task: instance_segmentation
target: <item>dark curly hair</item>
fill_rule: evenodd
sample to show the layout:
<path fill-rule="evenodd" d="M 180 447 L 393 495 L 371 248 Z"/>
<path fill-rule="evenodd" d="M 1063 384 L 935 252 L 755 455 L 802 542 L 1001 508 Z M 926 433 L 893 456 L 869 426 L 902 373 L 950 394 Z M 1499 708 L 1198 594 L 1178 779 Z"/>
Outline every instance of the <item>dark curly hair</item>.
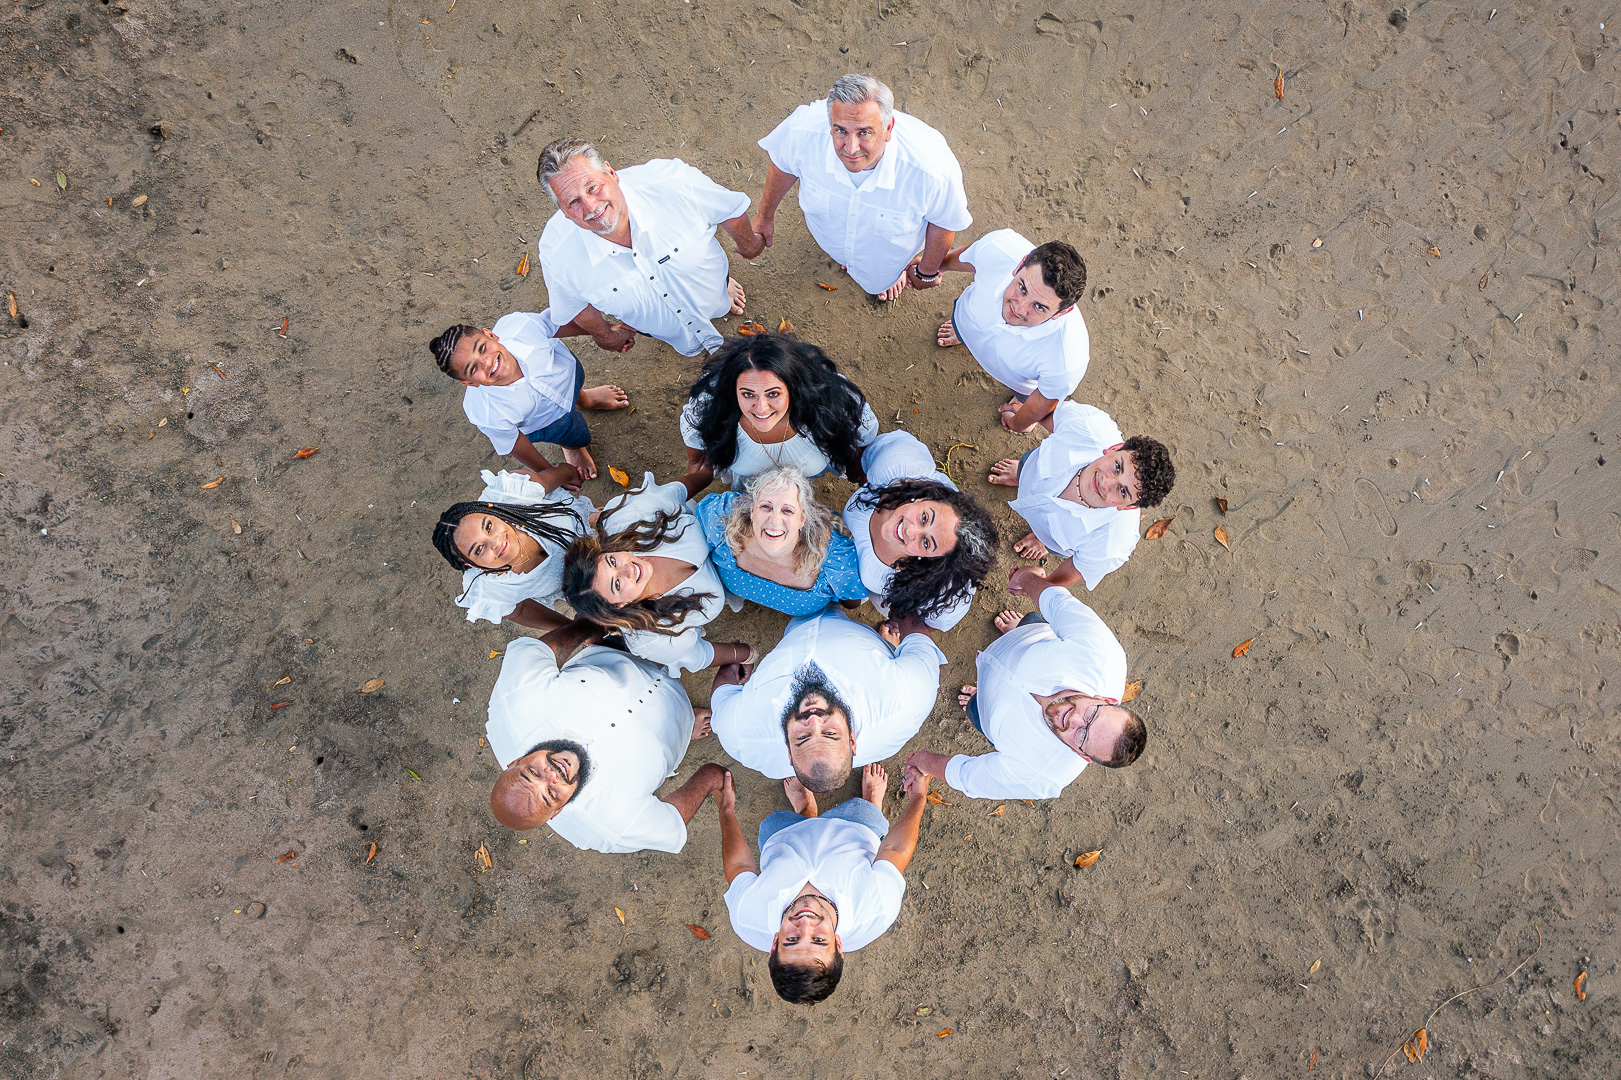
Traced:
<path fill-rule="evenodd" d="M 1072 306 L 1084 294 L 1087 278 L 1087 269 L 1084 260 L 1074 247 L 1064 241 L 1049 241 L 1034 248 L 1020 264 L 1020 269 L 1036 264 L 1040 264 L 1043 282 L 1057 294 L 1061 307 Z"/>
<path fill-rule="evenodd" d="M 1122 448 L 1132 456 L 1138 479 L 1138 496 L 1134 505 L 1141 508 L 1157 506 L 1169 495 L 1175 483 L 1175 469 L 1168 450 L 1162 443 L 1148 436 L 1133 436 L 1125 441 Z"/>
<path fill-rule="evenodd" d="M 729 468 L 737 456 L 738 427 L 741 416 L 736 389 L 738 377 L 746 371 L 766 371 L 775 374 L 788 389 L 788 421 L 795 432 L 806 435 L 846 478 L 858 474 L 862 449 L 855 445 L 866 400 L 860 389 L 838 372 L 835 364 L 817 346 L 773 333 L 729 339 L 706 363 L 702 374 L 691 388 L 688 408 L 695 415 L 696 427 L 709 461 L 717 470 Z"/>
<path fill-rule="evenodd" d="M 481 577 L 487 574 L 502 573 L 511 569 L 510 565 L 490 568 L 476 567 L 455 544 L 454 534 L 462 520 L 470 514 L 482 513 L 523 529 L 538 539 L 551 542 L 561 549 L 569 545 L 585 526 L 585 522 L 568 503 L 545 503 L 538 505 L 520 505 L 483 501 L 455 503 L 443 513 L 435 525 L 432 538 L 434 546 L 453 568 L 459 571 L 478 568 Z"/>
<path fill-rule="evenodd" d="M 464 335 L 478 333 L 477 328 L 464 324 L 452 325 L 429 343 L 429 347 L 440 370 L 453 378 L 458 378 L 451 366 L 454 351 Z"/>
<path fill-rule="evenodd" d="M 989 514 L 970 496 L 934 479 L 903 478 L 878 488 L 862 488 L 855 497 L 856 504 L 878 513 L 921 500 L 939 501 L 951 507 L 958 514 L 957 545 L 944 555 L 928 558 L 905 556 L 895 563 L 885 599 L 892 619 L 912 614 L 925 619 L 944 612 L 969 595 L 973 586 L 981 584 L 994 567 L 994 555 L 999 543 L 999 533 Z"/>
<path fill-rule="evenodd" d="M 565 552 L 562 587 L 565 598 L 580 617 L 604 627 L 673 635 L 680 633 L 680 625 L 689 613 L 700 609 L 714 594 L 666 595 L 616 606 L 593 590 L 598 560 L 610 553 L 647 553 L 683 535 L 682 515 L 659 510 L 651 520 L 643 520 L 613 535 L 607 533 L 601 523 L 624 504 L 624 497 L 603 508 L 594 531 L 574 539 Z"/>
<path fill-rule="evenodd" d="M 844 962 L 843 950 L 836 947 L 833 960 L 825 969 L 811 965 L 790 965 L 782 963 L 774 944 L 768 958 L 768 970 L 775 990 L 780 998 L 793 1004 L 814 1004 L 824 1000 L 832 994 L 841 979 Z"/>

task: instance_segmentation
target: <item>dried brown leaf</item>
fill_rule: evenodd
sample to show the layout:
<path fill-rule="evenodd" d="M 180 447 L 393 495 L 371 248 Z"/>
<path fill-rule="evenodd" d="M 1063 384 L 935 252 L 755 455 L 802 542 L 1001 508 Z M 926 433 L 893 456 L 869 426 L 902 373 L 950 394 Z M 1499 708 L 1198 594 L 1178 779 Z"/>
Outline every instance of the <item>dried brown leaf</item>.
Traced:
<path fill-rule="evenodd" d="M 1320 249 L 1323 244 L 1323 239 L 1319 237 L 1314 239 L 1311 245 L 1312 249 Z"/>
<path fill-rule="evenodd" d="M 148 196 L 144 194 L 141 194 L 134 197 L 131 202 L 131 208 L 137 208 L 145 204 L 148 200 Z"/>
<path fill-rule="evenodd" d="M 290 850 L 276 859 L 276 863 L 284 863 L 293 860 L 297 858 L 297 852 L 294 850 Z"/>
<path fill-rule="evenodd" d="M 1585 1000 L 1586 996 L 1585 987 L 1585 983 L 1589 974 L 1584 970 L 1574 979 L 1574 991 L 1578 1000 Z"/>
<path fill-rule="evenodd" d="M 294 456 L 294 460 L 299 460 L 306 459 L 313 456 L 319 452 L 319 446 L 308 446 L 298 450 Z"/>
<path fill-rule="evenodd" d="M 693 924 L 686 924 L 686 928 L 696 937 L 702 940 L 710 940 L 710 935 L 703 927 Z"/>
<path fill-rule="evenodd" d="M 293 704 L 289 701 L 282 701 L 280 702 L 273 703 L 268 707 L 273 711 Z"/>
<path fill-rule="evenodd" d="M 1321 969 L 1321 960 L 1319 958 L 1312 964 L 1308 972 L 1308 976 L 1314 975 Z"/>
<path fill-rule="evenodd" d="M 818 282 L 816 284 L 821 288 L 828 291 L 836 291 L 837 286 Z"/>
<path fill-rule="evenodd" d="M 919 1008 L 915 1011 L 915 1015 L 920 1016 L 926 1016 L 931 1014 L 935 1011 L 933 1007 L 924 1006 Z"/>
<path fill-rule="evenodd" d="M 935 790 L 931 788 L 928 792 L 926 798 L 927 803 L 931 805 L 936 805 L 945 804 L 944 798 Z"/>
<path fill-rule="evenodd" d="M 479 847 L 474 853 L 475 862 L 481 872 L 487 872 L 492 869 L 493 863 L 492 859 L 486 845 L 481 843 Z"/>
<path fill-rule="evenodd" d="M 622 925 L 626 925 L 626 919 L 622 910 L 616 906 L 613 909 L 615 914 L 618 918 Z"/>
<path fill-rule="evenodd" d="M 1140 693 L 1143 687 L 1143 680 L 1139 677 L 1129 679 L 1122 693 L 1120 700 L 1120 704 L 1125 704 L 1134 700 Z"/>
<path fill-rule="evenodd" d="M 371 694 L 382 688 L 385 683 L 384 678 L 374 678 L 366 682 L 359 687 L 359 691 L 364 694 Z"/>
<path fill-rule="evenodd" d="M 1274 86 L 1275 95 L 1278 100 L 1282 100 L 1284 96 L 1285 79 L 1281 69 L 1275 77 Z"/>
<path fill-rule="evenodd" d="M 1224 498 L 1218 497 L 1216 500 L 1217 507 L 1220 513 L 1225 516 L 1228 510 L 1228 501 Z"/>
<path fill-rule="evenodd" d="M 1485 272 L 1481 277 L 1478 284 L 1479 290 L 1483 291 L 1486 289 L 1490 276 L 1489 272 Z"/>
<path fill-rule="evenodd" d="M 1413 1038 L 1402 1046 L 1402 1051 L 1410 1063 L 1415 1063 L 1421 1061 L 1428 1049 L 1426 1029 L 1421 1028 L 1414 1034 Z"/>
<path fill-rule="evenodd" d="M 791 332 L 794 328 L 792 323 L 785 318 L 780 320 L 778 332 L 781 333 L 786 333 Z"/>
<path fill-rule="evenodd" d="M 8 292 L 8 312 L 13 321 L 17 320 L 19 311 L 14 294 Z"/>
<path fill-rule="evenodd" d="M 1145 534 L 1145 539 L 1152 540 L 1157 540 L 1164 536 L 1174 519 L 1172 518 L 1165 518 L 1157 521 L 1151 525 Z"/>
<path fill-rule="evenodd" d="M 1235 658 L 1241 658 L 1247 655 L 1255 639 L 1251 638 L 1234 647 L 1231 655 Z"/>
<path fill-rule="evenodd" d="M 766 328 L 760 324 L 755 322 L 749 322 L 738 325 L 738 333 L 745 336 L 753 336 L 767 333 Z"/>
<path fill-rule="evenodd" d="M 1000 816 L 1004 813 L 1006 804 L 1000 804 L 987 816 Z"/>
<path fill-rule="evenodd" d="M 284 675 L 277 680 L 273 685 L 276 686 L 280 686 L 285 685 L 291 682 L 290 674 L 284 674 Z"/>
<path fill-rule="evenodd" d="M 622 487 L 628 487 L 630 477 L 626 471 L 616 467 L 610 466 L 608 470 L 611 478 Z"/>
<path fill-rule="evenodd" d="M 1229 538 L 1225 529 L 1221 526 L 1217 526 L 1213 533 L 1215 540 L 1225 548 L 1230 550 Z"/>
<path fill-rule="evenodd" d="M 953 1028 L 947 1028 L 940 1031 L 936 1037 L 942 1039 L 955 1033 Z"/>
<path fill-rule="evenodd" d="M 289 321 L 289 317 L 284 317 L 280 326 L 277 332 L 279 336 L 285 339 L 288 335 Z"/>
<path fill-rule="evenodd" d="M 1101 855 L 1101 850 L 1093 850 L 1080 855 L 1073 861 L 1076 868 L 1086 868 L 1095 864 L 1099 859 Z"/>
<path fill-rule="evenodd" d="M 228 515 L 232 528 L 234 534 L 240 535 L 242 532 L 242 528 L 238 522 L 232 516 Z"/>
<path fill-rule="evenodd" d="M 224 481 L 225 477 L 221 476 L 210 482 L 200 485 L 200 490 L 211 490 L 220 486 Z"/>
<path fill-rule="evenodd" d="M 1438 247 L 1432 246 L 1428 250 L 1428 254 L 1432 257 L 1437 258 L 1441 258 L 1441 253 Z"/>
<path fill-rule="evenodd" d="M 365 862 L 368 864 L 375 858 L 378 853 L 379 848 L 377 843 L 375 841 L 370 844 Z"/>
<path fill-rule="evenodd" d="M 515 272 L 517 276 L 525 277 L 529 271 L 529 256 L 526 251 L 517 267 Z"/>
<path fill-rule="evenodd" d="M 213 368 L 222 380 L 227 378 L 224 372 L 217 364 L 210 362 L 210 367 Z"/>

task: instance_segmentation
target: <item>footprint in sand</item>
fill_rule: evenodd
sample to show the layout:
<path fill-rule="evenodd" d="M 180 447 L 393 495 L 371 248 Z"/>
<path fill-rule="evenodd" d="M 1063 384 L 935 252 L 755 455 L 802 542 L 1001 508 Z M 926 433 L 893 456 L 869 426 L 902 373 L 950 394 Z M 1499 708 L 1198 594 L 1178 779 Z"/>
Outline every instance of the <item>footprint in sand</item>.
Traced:
<path fill-rule="evenodd" d="M 1359 512 L 1375 518 L 1383 535 L 1387 537 L 1396 535 L 1398 526 L 1388 509 L 1386 499 L 1374 483 L 1366 478 L 1358 478 L 1354 485 Z"/>

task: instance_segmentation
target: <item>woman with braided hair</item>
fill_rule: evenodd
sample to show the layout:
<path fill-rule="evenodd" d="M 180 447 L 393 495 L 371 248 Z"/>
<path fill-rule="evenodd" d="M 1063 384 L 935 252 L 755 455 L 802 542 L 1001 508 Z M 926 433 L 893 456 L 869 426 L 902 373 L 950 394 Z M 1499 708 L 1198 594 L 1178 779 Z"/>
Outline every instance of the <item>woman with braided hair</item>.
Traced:
<path fill-rule="evenodd" d="M 537 474 L 482 471 L 485 487 L 477 501 L 456 503 L 444 512 L 435 526 L 432 542 L 453 568 L 463 571 L 462 591 L 455 601 L 467 610 L 467 621 L 511 622 L 546 632 L 564 625 L 569 621 L 550 607 L 562 594 L 564 549 L 585 531 L 594 508 L 590 498 L 573 494 L 568 488 L 579 486 L 579 474 L 573 465 L 563 464 Z"/>

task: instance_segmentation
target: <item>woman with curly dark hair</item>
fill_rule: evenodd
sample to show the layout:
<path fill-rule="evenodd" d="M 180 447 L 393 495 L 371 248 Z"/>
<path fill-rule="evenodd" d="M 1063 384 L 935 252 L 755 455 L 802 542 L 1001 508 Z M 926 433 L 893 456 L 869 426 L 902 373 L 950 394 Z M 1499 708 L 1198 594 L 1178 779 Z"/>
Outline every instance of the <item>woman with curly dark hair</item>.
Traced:
<path fill-rule="evenodd" d="M 862 450 L 878 436 L 878 420 L 859 389 L 837 371 L 836 365 L 816 346 L 778 335 L 766 334 L 731 339 L 707 361 L 702 375 L 693 386 L 680 422 L 691 471 L 708 479 L 716 474 L 736 489 L 750 476 L 777 465 L 796 465 L 808 478 L 834 473 L 860 483 Z"/>
<path fill-rule="evenodd" d="M 629 652 L 665 666 L 671 676 L 718 665 L 754 663 L 759 652 L 745 643 L 712 644 L 705 640 L 703 628 L 728 605 L 740 610 L 742 601 L 728 595 L 713 566 L 705 533 L 687 507 L 687 500 L 703 485 L 691 474 L 660 486 L 648 471 L 641 486 L 604 507 L 591 530 L 574 541 L 563 555 L 562 593 L 581 618 L 621 632 Z"/>
<path fill-rule="evenodd" d="M 842 515 L 858 550 L 862 578 L 874 607 L 893 620 L 908 615 L 920 616 L 934 629 L 949 630 L 969 611 L 974 590 L 992 570 L 999 535 L 988 513 L 936 468 L 931 451 L 909 433 L 895 430 L 878 438 L 863 456 L 866 482 L 849 500 Z"/>

